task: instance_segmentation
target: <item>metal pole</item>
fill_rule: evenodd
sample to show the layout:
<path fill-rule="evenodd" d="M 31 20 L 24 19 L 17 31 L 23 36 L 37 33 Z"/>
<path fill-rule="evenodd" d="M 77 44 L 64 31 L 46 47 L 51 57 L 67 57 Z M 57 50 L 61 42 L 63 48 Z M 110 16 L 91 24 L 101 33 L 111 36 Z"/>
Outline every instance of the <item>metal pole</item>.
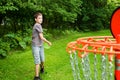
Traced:
<path fill-rule="evenodd" d="M 120 54 L 116 54 L 115 57 L 115 80 L 120 80 Z M 117 36 L 116 40 L 119 45 L 120 43 L 120 34 L 118 35 Z M 120 50 L 116 50 L 116 51 L 120 51 Z"/>

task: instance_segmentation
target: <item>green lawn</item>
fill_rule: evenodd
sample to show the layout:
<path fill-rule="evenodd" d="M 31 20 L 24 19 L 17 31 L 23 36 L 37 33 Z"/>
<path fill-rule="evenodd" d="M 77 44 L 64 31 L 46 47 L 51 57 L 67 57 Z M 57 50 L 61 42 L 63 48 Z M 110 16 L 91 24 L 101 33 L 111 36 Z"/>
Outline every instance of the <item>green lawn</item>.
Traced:
<path fill-rule="evenodd" d="M 66 47 L 67 43 L 68 43 L 77 39 L 78 38 L 92 36 L 98 36 L 111 35 L 110 31 L 108 30 L 105 30 L 96 32 L 91 32 L 81 33 L 83 32 L 76 33 L 72 33 L 66 36 L 63 36 L 59 39 L 51 41 L 53 45 L 52 45 L 50 49 L 45 49 L 45 73 L 41 75 L 42 79 L 43 80 L 73 80 L 72 70 L 71 68 L 69 56 L 66 52 Z M 3 59 L 0 60 L 0 80 L 33 80 L 34 74 L 34 66 L 33 59 L 30 46 L 26 50 L 22 51 L 18 51 L 10 52 L 11 53 L 7 58 Z"/>

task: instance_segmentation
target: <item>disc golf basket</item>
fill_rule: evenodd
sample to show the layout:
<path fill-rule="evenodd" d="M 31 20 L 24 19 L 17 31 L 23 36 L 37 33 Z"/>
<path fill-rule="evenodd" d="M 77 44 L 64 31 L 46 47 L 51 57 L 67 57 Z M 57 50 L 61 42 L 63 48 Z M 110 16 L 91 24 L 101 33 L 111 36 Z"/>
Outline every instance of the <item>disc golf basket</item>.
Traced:
<path fill-rule="evenodd" d="M 111 20 L 110 27 L 113 36 L 97 36 L 87 37 L 79 38 L 75 41 L 68 43 L 66 50 L 69 54 L 70 56 L 70 61 L 73 73 L 74 80 L 115 80 L 120 80 L 120 8 L 117 8 L 113 13 Z"/>

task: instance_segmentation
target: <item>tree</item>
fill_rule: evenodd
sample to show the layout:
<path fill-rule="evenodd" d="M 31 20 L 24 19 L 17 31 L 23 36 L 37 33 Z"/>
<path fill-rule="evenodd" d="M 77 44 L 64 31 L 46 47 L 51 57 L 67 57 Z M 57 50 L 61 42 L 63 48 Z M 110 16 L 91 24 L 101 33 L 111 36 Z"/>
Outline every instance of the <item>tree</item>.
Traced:
<path fill-rule="evenodd" d="M 44 18 L 45 22 L 46 23 L 44 23 L 47 28 L 49 26 L 51 28 L 60 28 L 64 29 L 62 28 L 67 28 L 68 26 L 72 27 L 71 24 L 72 22 L 73 24 L 76 20 L 79 13 L 80 15 L 81 11 L 80 7 L 82 2 L 80 1 L 82 0 L 64 0 L 66 1 L 60 0 L 44 0 L 44 2 L 42 2 L 42 6 L 44 7 L 43 12 L 45 19 Z"/>
<path fill-rule="evenodd" d="M 113 10 L 115 7 L 115 3 L 113 2 L 111 2 L 108 4 L 108 0 L 82 0 L 83 3 L 81 9 L 82 7 L 82 12 L 81 16 L 80 14 L 76 23 L 76 26 L 78 26 L 78 29 L 84 31 L 94 31 L 104 29 L 109 27 L 110 18 L 112 14 Z M 109 5 L 109 4 L 113 4 L 111 5 L 110 6 L 113 6 L 109 8 Z M 80 23 L 80 27 L 79 25 Z"/>
<path fill-rule="evenodd" d="M 4 22 L 4 27 L 9 28 L 10 31 L 15 32 L 19 30 L 23 30 L 27 28 L 25 27 L 30 27 L 30 24 L 34 23 L 33 22 L 33 15 L 35 11 L 36 13 L 36 11 L 41 9 L 38 5 L 37 1 L 40 1 L 38 0 L 1 0 L 0 3 L 0 15 L 1 13 L 0 18 L 0 22 L 1 24 L 3 20 Z M 7 32 L 7 31 L 8 30 L 4 31 Z"/>
<path fill-rule="evenodd" d="M 10 24 L 8 25 L 10 26 L 6 25 L 11 31 L 16 32 L 18 30 L 24 30 L 24 28 L 28 28 L 30 25 L 31 27 L 34 21 L 33 16 L 36 11 L 39 11 L 43 13 L 44 17 L 44 22 L 43 26 L 49 28 L 47 27 L 52 28 L 59 28 L 64 29 L 62 28 L 72 27 L 71 24 L 72 23 L 74 23 L 77 19 L 78 14 L 82 13 L 81 12 L 81 11 L 80 7 L 82 2 L 79 0 L 64 0 L 66 1 L 60 0 L 1 0 L 0 3 L 1 3 L 0 6 L 0 14 L 3 16 L 0 16 L 1 17 L 2 17 L 0 21 L 2 22 L 3 18 L 7 24 Z"/>
<path fill-rule="evenodd" d="M 0 23 L 2 23 L 2 19 L 5 17 L 6 11 L 13 11 L 18 10 L 18 8 L 14 6 L 13 2 L 11 2 L 8 0 L 0 0 Z"/>

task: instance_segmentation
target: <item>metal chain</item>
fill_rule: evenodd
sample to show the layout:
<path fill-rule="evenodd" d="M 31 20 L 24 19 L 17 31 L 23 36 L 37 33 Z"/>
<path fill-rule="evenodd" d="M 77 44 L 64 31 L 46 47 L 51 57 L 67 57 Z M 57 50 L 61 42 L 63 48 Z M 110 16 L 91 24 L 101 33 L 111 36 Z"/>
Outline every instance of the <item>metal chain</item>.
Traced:
<path fill-rule="evenodd" d="M 109 68 L 107 64 L 106 66 L 106 60 L 107 62 L 106 57 L 107 56 L 103 55 L 101 57 L 102 62 L 101 65 L 101 72 L 102 70 L 101 75 L 101 79 L 99 80 L 109 80 L 107 79 L 112 80 L 113 80 L 113 72 L 112 67 L 113 69 L 113 65 L 112 61 L 109 61 Z M 70 55 L 70 61 L 73 73 L 74 80 L 82 80 L 80 76 L 80 70 L 78 64 L 77 53 L 75 52 L 71 54 Z M 90 55 L 87 55 L 83 58 L 81 58 L 81 65 L 83 73 L 84 79 L 85 80 L 92 80 L 90 66 L 90 61 L 88 56 Z M 98 63 L 97 59 L 97 55 L 95 53 L 94 55 L 94 80 L 98 80 L 98 76 L 96 75 L 98 75 L 97 66 L 97 61 Z M 108 73 L 107 71 L 108 69 Z"/>
<path fill-rule="evenodd" d="M 105 71 L 106 69 L 105 73 L 106 75 L 105 76 L 105 80 L 110 80 L 108 79 L 109 77 L 108 78 L 109 73 L 109 69 L 108 71 L 109 67 L 108 62 L 108 57 L 107 56 L 109 55 L 105 55 L 106 59 L 105 63 L 106 65 Z"/>
<path fill-rule="evenodd" d="M 74 61 L 72 54 L 70 54 L 70 61 L 73 73 L 74 80 L 78 80 L 77 79 L 75 68 Z"/>
<path fill-rule="evenodd" d="M 90 65 L 90 61 L 88 55 L 86 55 L 86 68 L 88 80 L 92 80 L 91 77 Z"/>
<path fill-rule="evenodd" d="M 86 71 L 84 58 L 81 59 L 81 64 L 83 72 L 83 77 L 84 75 L 85 80 L 87 80 L 87 76 Z"/>
<path fill-rule="evenodd" d="M 101 74 L 102 78 L 101 76 L 102 80 L 105 80 L 106 78 L 106 59 L 105 55 L 102 55 L 102 65 L 100 66 L 102 66 L 101 70 L 102 72 L 102 76 Z"/>
<path fill-rule="evenodd" d="M 112 71 L 113 65 L 111 60 L 109 63 L 109 80 L 113 80 L 113 69 Z"/>
<path fill-rule="evenodd" d="M 75 50 L 73 54 L 70 54 L 70 61 L 72 68 L 74 80 L 81 80 L 80 76 L 80 72 L 78 71 L 80 71 L 78 65 L 78 61 L 77 56 Z"/>
<path fill-rule="evenodd" d="M 78 61 L 77 56 L 75 50 L 74 52 L 74 59 L 76 72 L 77 76 L 77 80 L 81 80 L 80 75 L 80 71 L 79 73 L 80 70 L 78 66 Z"/>
<path fill-rule="evenodd" d="M 86 77 L 86 80 L 90 79 L 88 77 L 88 70 L 87 66 L 88 68 L 87 64 L 86 57 L 84 57 L 84 65 Z"/>
<path fill-rule="evenodd" d="M 86 56 L 82 58 L 82 62 L 81 62 L 83 73 L 85 80 L 92 80 L 90 74 L 91 76 L 90 67 L 90 62 L 87 54 Z"/>
<path fill-rule="evenodd" d="M 97 56 L 98 55 L 94 54 L 94 80 L 98 80 L 97 75 L 98 74 L 97 69 Z"/>

